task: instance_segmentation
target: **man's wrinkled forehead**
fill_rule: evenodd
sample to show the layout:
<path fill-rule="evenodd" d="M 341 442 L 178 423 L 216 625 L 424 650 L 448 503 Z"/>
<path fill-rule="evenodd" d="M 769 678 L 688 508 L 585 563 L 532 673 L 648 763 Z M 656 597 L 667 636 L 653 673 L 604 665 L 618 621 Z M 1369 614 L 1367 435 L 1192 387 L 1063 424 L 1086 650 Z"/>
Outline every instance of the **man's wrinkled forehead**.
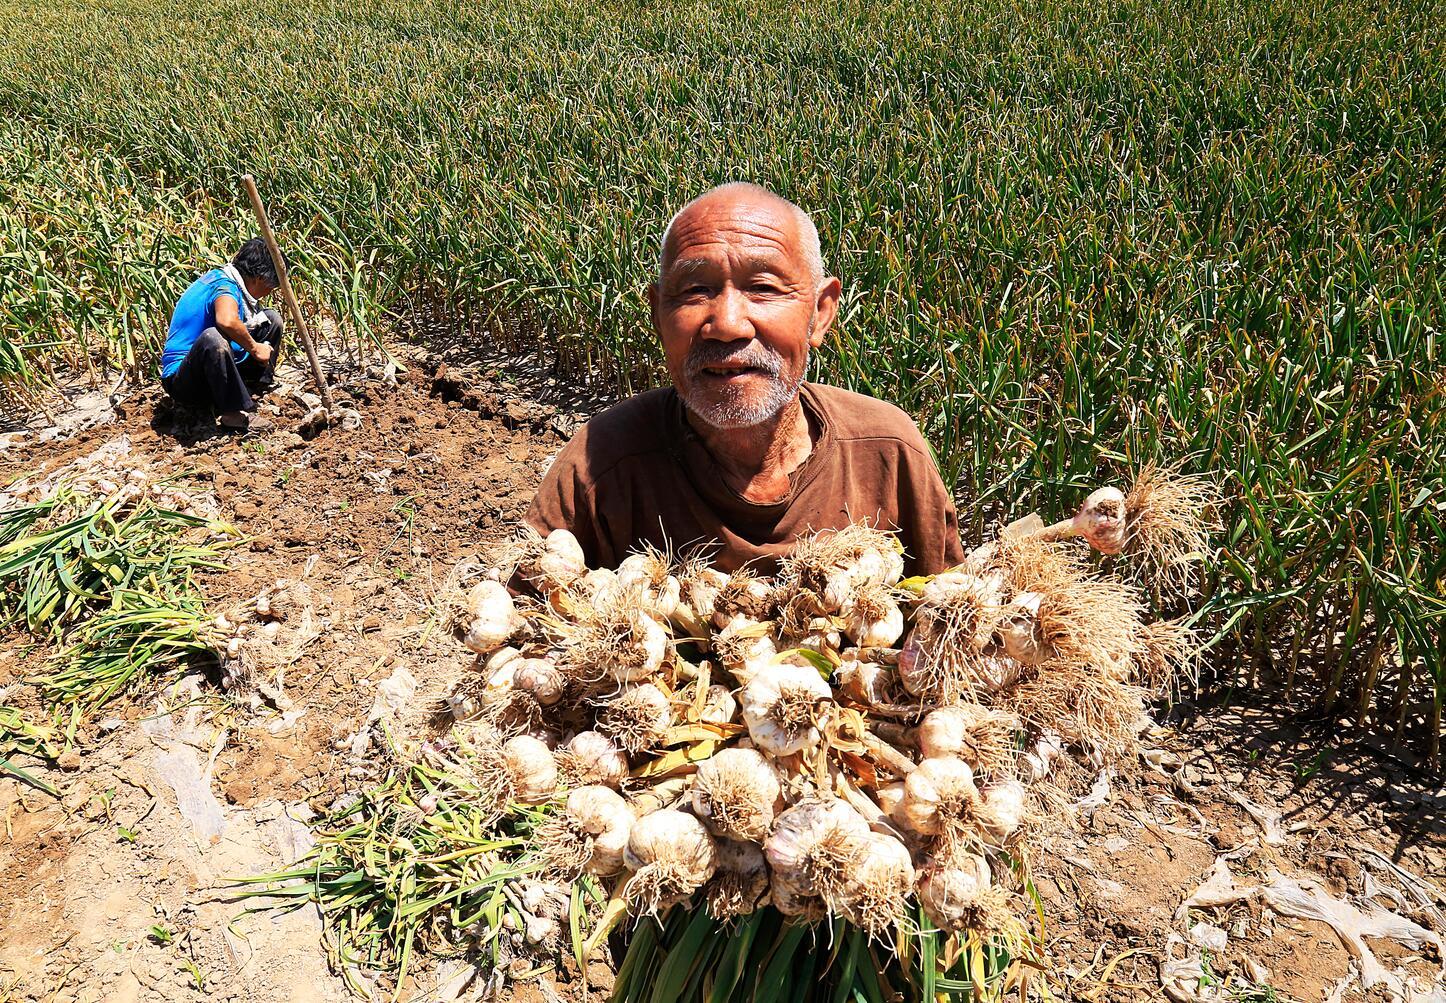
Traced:
<path fill-rule="evenodd" d="M 705 200 L 692 206 L 673 223 L 664 252 L 665 267 L 668 273 L 694 273 L 725 257 L 733 264 L 755 271 L 769 268 L 806 267 L 796 217 L 788 205 L 780 200 L 732 197 Z"/>

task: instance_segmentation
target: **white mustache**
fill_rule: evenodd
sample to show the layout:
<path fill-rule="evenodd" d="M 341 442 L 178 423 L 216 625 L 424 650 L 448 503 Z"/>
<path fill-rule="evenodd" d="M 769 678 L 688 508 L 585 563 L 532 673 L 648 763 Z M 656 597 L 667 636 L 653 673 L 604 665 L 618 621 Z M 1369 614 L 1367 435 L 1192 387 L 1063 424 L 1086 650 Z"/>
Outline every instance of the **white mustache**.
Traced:
<path fill-rule="evenodd" d="M 685 367 L 686 374 L 692 380 L 708 367 L 729 365 L 761 369 L 774 378 L 782 373 L 783 363 L 781 356 L 759 342 L 751 342 L 742 350 L 731 348 L 727 343 L 699 341 L 690 348 Z"/>

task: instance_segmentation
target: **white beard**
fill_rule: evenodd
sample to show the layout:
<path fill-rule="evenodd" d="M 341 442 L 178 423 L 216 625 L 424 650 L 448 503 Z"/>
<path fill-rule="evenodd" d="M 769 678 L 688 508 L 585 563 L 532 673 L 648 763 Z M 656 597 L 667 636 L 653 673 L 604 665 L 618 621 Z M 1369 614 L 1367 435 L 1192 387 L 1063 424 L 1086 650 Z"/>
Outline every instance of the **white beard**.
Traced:
<path fill-rule="evenodd" d="M 713 428 L 732 430 L 755 427 L 772 421 L 798 396 L 803 377 L 808 371 L 809 354 L 807 348 L 798 379 L 790 379 L 781 375 L 771 375 L 769 391 L 760 399 L 751 399 L 741 394 L 725 394 L 721 399 L 709 401 L 701 399 L 702 395 L 691 390 L 680 394 L 686 406 L 703 422 Z M 811 340 L 816 319 L 816 311 L 808 324 L 807 340 Z"/>

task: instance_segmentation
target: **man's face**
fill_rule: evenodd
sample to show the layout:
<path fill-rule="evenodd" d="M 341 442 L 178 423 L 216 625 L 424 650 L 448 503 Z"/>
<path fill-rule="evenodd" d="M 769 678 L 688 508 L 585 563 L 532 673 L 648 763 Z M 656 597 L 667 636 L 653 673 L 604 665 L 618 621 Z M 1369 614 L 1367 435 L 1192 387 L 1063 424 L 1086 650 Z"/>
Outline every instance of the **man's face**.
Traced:
<path fill-rule="evenodd" d="M 245 276 L 243 281 L 249 294 L 258 300 L 263 299 L 276 290 L 277 286 L 260 277 L 254 276 Z"/>
<path fill-rule="evenodd" d="M 725 192 L 699 202 L 674 223 L 661 282 L 649 289 L 654 324 L 660 335 L 671 379 L 689 409 L 709 426 L 731 429 L 753 427 L 775 419 L 797 396 L 811 349 L 822 344 L 836 313 L 840 283 L 832 278 L 818 285 L 803 252 L 796 219 L 787 206 L 753 193 Z"/>

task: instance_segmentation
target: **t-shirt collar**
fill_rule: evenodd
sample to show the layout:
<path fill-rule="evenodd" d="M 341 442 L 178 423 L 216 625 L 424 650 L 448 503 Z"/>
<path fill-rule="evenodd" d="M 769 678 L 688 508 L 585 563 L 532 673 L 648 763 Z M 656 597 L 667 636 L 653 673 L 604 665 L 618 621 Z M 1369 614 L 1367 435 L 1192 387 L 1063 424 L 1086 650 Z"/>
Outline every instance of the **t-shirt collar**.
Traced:
<path fill-rule="evenodd" d="M 811 384 L 804 381 L 800 386 L 800 401 L 811 430 L 817 429 L 817 436 L 810 454 L 789 476 L 790 487 L 788 493 L 776 503 L 760 504 L 747 500 L 726 482 L 722 469 L 688 419 L 686 406 L 674 387 L 671 392 L 671 422 L 674 433 L 674 457 L 701 493 L 715 504 L 735 510 L 767 515 L 787 509 L 805 486 L 815 477 L 825 464 L 820 458 L 833 449 L 834 441 L 832 425 Z"/>

